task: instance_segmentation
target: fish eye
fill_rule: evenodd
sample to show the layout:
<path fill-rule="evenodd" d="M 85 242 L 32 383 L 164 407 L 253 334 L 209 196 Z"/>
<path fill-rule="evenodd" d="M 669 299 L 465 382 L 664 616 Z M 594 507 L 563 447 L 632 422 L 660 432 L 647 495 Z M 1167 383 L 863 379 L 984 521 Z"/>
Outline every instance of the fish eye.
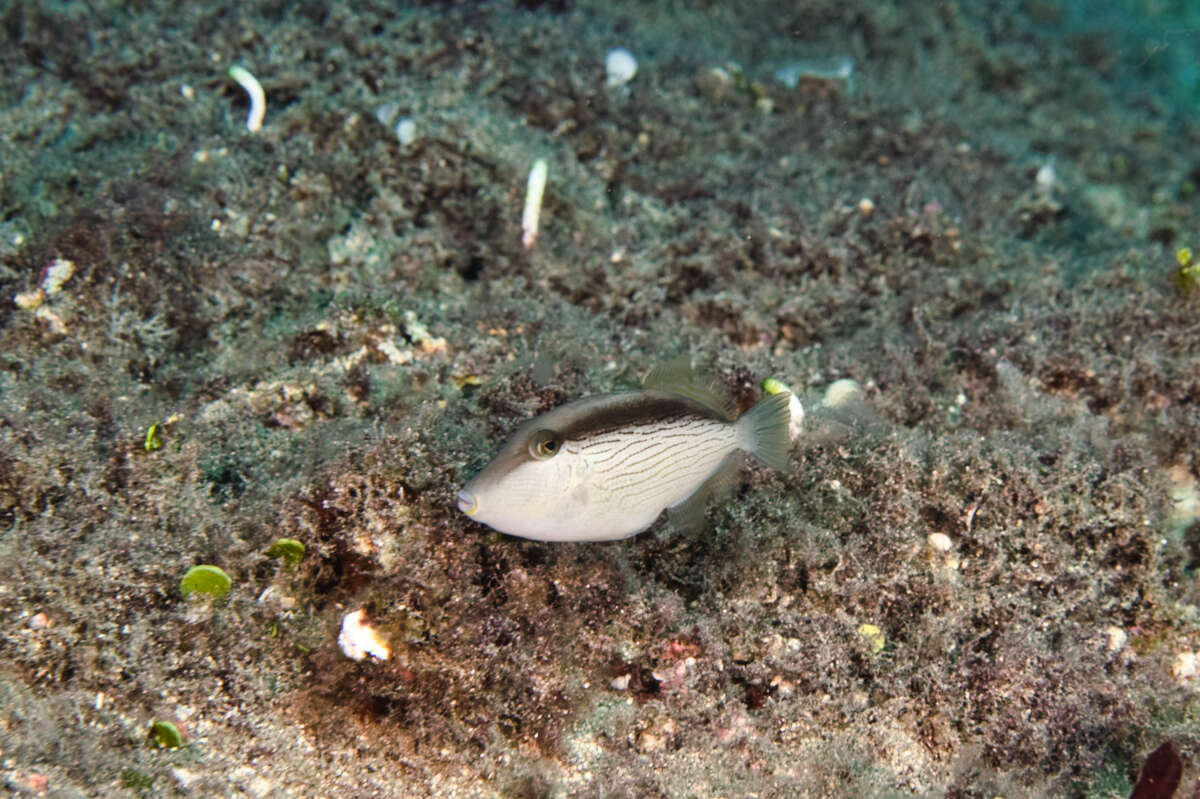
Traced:
<path fill-rule="evenodd" d="M 529 454 L 536 459 L 545 460 L 554 456 L 559 450 L 561 446 L 561 440 L 557 434 L 550 430 L 539 430 L 530 437 L 528 447 Z"/>

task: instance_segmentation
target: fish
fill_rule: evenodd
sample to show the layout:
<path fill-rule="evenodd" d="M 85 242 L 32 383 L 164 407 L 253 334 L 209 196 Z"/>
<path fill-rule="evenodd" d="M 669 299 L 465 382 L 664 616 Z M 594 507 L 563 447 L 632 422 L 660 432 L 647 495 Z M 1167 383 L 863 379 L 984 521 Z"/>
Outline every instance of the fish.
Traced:
<path fill-rule="evenodd" d="M 702 520 L 709 500 L 730 483 L 741 453 L 748 453 L 774 469 L 788 469 L 792 396 L 787 391 L 768 395 L 735 420 L 712 390 L 696 381 L 687 362 L 660 365 L 646 377 L 642 389 L 585 397 L 560 406 L 522 424 L 492 460 L 456 494 L 457 508 L 468 517 L 508 535 L 545 542 L 590 542 L 626 539 L 651 527 L 665 509 L 684 526 Z"/>

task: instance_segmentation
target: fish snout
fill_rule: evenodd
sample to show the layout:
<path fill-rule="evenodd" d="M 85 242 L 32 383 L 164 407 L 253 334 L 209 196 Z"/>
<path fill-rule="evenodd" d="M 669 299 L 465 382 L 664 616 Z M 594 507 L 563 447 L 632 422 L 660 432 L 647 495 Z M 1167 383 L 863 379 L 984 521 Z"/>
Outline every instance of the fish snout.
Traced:
<path fill-rule="evenodd" d="M 475 515 L 479 508 L 479 503 L 478 499 L 474 494 L 464 488 L 457 493 L 457 506 L 460 511 L 469 516 Z"/>

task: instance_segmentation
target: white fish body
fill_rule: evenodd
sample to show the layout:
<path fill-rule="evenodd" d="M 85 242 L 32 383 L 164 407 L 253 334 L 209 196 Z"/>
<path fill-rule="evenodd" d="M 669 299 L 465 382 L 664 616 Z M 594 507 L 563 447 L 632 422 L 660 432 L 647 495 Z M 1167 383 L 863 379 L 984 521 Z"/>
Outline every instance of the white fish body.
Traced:
<path fill-rule="evenodd" d="M 706 390 L 651 373 L 646 386 L 668 384 L 679 392 L 657 388 L 589 397 L 566 404 L 528 422 L 518 429 L 494 460 L 458 493 L 458 507 L 470 517 L 507 534 L 541 541 L 598 541 L 625 538 L 647 529 L 666 508 L 688 515 L 699 515 L 715 485 L 721 481 L 734 454 L 746 450 L 775 468 L 787 468 L 791 395 L 786 393 L 768 396 L 736 421 L 731 421 Z"/>

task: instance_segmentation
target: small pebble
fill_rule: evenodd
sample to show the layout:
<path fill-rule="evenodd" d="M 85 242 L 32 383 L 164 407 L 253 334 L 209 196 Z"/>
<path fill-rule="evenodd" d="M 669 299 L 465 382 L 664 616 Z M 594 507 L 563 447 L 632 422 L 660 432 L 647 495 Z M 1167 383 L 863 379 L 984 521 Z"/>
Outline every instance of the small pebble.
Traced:
<path fill-rule="evenodd" d="M 394 129 L 397 138 L 402 146 L 408 146 L 415 142 L 417 135 L 417 127 L 415 122 L 411 118 L 405 117 L 397 121 Z"/>
<path fill-rule="evenodd" d="M 1055 168 L 1052 162 L 1048 162 L 1039 167 L 1035 177 L 1035 183 L 1038 191 L 1048 194 L 1056 188 L 1058 181 Z"/>
<path fill-rule="evenodd" d="M 1110 625 L 1104 629 L 1107 639 L 1107 648 L 1109 652 L 1116 653 L 1123 649 L 1127 641 L 1127 635 L 1123 629 L 1114 625 Z"/>
<path fill-rule="evenodd" d="M 694 79 L 698 90 L 707 99 L 714 102 L 719 102 L 725 100 L 732 94 L 734 87 L 734 81 L 732 75 L 726 70 L 718 66 L 699 71 Z"/>
<path fill-rule="evenodd" d="M 953 547 L 953 543 L 949 536 L 942 533 L 932 533 L 928 535 L 927 540 L 931 548 L 938 552 L 944 553 L 949 551 Z"/>
<path fill-rule="evenodd" d="M 1189 680 L 1195 678 L 1200 671 L 1200 663 L 1195 652 L 1189 651 L 1184 651 L 1177 654 L 1172 665 L 1172 672 L 1176 679 L 1180 681 Z"/>

